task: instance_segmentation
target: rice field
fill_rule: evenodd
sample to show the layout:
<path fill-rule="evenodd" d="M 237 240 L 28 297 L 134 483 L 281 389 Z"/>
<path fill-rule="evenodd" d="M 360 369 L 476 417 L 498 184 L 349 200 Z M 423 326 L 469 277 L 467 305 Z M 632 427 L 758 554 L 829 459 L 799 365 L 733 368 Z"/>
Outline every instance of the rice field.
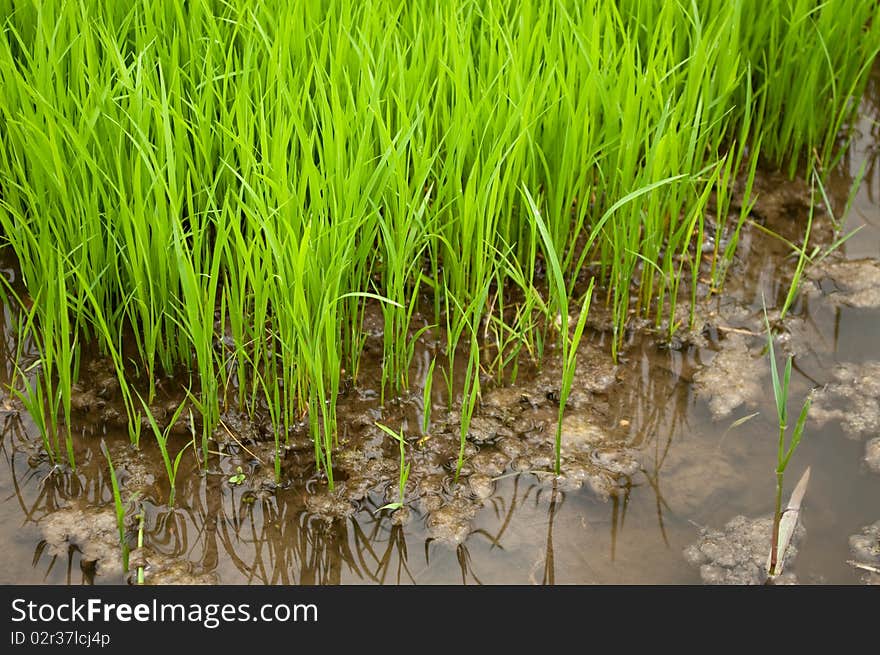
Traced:
<path fill-rule="evenodd" d="M 130 441 L 157 441 L 172 485 L 180 452 L 167 452 L 168 431 L 149 414 L 162 379 L 186 380 L 186 398 L 169 423 L 187 420 L 204 463 L 221 414 L 230 409 L 269 417 L 275 438 L 275 474 L 293 426 L 307 420 L 317 466 L 331 488 L 338 435 L 336 401 L 344 387 L 358 384 L 368 310 L 379 308 L 382 324 L 382 402 L 412 389 L 430 391 L 431 379 L 412 378 L 414 343 L 428 332 L 439 342 L 430 368 L 446 386 L 447 402 L 460 408 L 461 466 L 471 419 L 486 380 L 511 381 L 524 360 L 539 362 L 553 348 L 564 358 L 560 414 L 577 373 L 574 356 L 590 310 L 610 314 L 614 358 L 632 320 L 646 319 L 670 335 L 684 328 L 704 276 L 706 293 L 721 293 L 751 201 L 758 163 L 782 168 L 792 177 L 823 176 L 847 150 L 847 131 L 880 45 L 875 3 L 868 0 L 753 2 L 710 0 L 677 3 L 455 0 L 447 2 L 178 0 L 126 3 L 73 0 L 24 3 L 0 0 L 0 226 L 3 244 L 19 262 L 22 286 L 6 284 L 20 343 L 34 345 L 36 365 L 21 368 L 11 386 L 32 414 L 54 465 L 76 467 L 70 434 L 71 390 L 79 379 L 83 348 L 95 348 L 112 362 L 128 415 Z"/>

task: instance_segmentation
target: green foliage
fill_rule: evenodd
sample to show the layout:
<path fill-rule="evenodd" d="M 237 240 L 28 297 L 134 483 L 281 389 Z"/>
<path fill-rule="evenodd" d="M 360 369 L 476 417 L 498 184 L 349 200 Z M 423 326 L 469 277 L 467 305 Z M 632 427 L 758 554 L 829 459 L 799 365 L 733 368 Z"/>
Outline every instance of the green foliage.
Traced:
<path fill-rule="evenodd" d="M 246 476 L 243 471 L 241 466 L 236 466 L 236 472 L 234 475 L 230 476 L 228 480 L 230 484 L 236 485 L 240 485 L 246 480 Z"/>
<path fill-rule="evenodd" d="M 194 444 L 195 437 L 182 448 L 178 452 L 172 461 L 171 456 L 168 451 L 168 442 L 170 433 L 185 407 L 185 403 L 181 403 L 170 419 L 164 431 L 160 429 L 157 423 L 145 401 L 141 398 L 146 416 L 155 436 L 163 461 L 170 486 L 168 505 L 173 507 L 176 493 L 176 479 L 181 460 L 187 447 Z"/>
<path fill-rule="evenodd" d="M 202 459 L 232 388 L 239 408 L 251 414 L 268 405 L 276 436 L 275 477 L 288 433 L 307 419 L 317 465 L 331 486 L 337 436 L 336 403 L 344 378 L 358 375 L 368 312 L 381 310 L 383 395 L 407 388 L 416 335 L 428 325 L 443 326 L 449 401 L 453 403 L 456 356 L 469 341 L 461 439 L 479 396 L 481 373 L 515 377 L 519 355 L 541 357 L 549 325 L 561 317 L 567 388 L 571 388 L 576 337 L 568 337 L 567 308 L 579 280 L 591 277 L 613 315 L 615 356 L 633 314 L 668 320 L 672 332 L 680 279 L 699 274 L 710 197 L 717 199 L 712 284 L 720 288 L 746 216 L 758 156 L 791 168 L 814 150 L 827 166 L 843 151 L 835 139 L 853 112 L 880 44 L 880 26 L 871 0 L 769 3 L 705 0 L 682 3 L 460 0 L 445 3 L 329 0 L 234 2 L 203 0 L 138 3 L 80 0 L 23 3 L 0 0 L 0 234 L 18 258 L 34 314 L 24 322 L 40 352 L 39 376 L 20 386 L 55 461 L 65 456 L 58 429 L 70 419 L 70 389 L 77 380 L 80 345 L 92 341 L 113 360 L 128 413 L 131 441 L 139 443 L 142 408 L 133 386 L 151 403 L 158 377 L 183 370 L 191 373 L 194 406 L 200 413 Z M 730 186 L 744 173 L 748 180 L 742 212 L 729 218 Z M 482 363 L 477 349 L 490 340 L 495 355 Z"/>
<path fill-rule="evenodd" d="M 771 377 L 777 414 L 778 436 L 776 475 L 776 495 L 770 561 L 768 575 L 775 576 L 778 557 L 779 529 L 782 513 L 783 480 L 785 471 L 802 437 L 811 404 L 810 395 L 805 400 L 787 446 L 788 413 L 787 408 L 792 366 L 792 356 L 787 358 L 783 376 L 780 378 L 775 356 L 772 331 L 765 311 L 764 317 L 768 336 L 768 347 L 771 371 Z"/>
<path fill-rule="evenodd" d="M 398 442 L 400 456 L 398 490 L 398 500 L 384 505 L 378 510 L 387 509 L 395 510 L 403 507 L 405 500 L 405 489 L 410 470 L 411 464 L 405 462 L 405 437 L 402 429 L 399 434 L 383 424 L 377 423 L 375 425 Z"/>

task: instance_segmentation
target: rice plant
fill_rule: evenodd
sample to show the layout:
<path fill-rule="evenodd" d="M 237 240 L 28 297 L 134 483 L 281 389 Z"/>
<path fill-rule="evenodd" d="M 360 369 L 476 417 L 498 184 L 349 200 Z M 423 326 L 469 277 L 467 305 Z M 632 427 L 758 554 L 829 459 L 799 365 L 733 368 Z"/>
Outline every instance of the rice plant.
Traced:
<path fill-rule="evenodd" d="M 772 577 L 777 574 L 777 565 L 780 555 L 778 548 L 782 515 L 783 481 L 785 471 L 802 437 L 811 403 L 811 397 L 807 395 L 789 440 L 787 436 L 788 424 L 788 412 L 787 407 L 792 366 L 792 357 L 788 356 L 781 380 L 775 358 L 772 331 L 765 311 L 764 318 L 768 336 L 768 349 L 772 383 L 777 415 L 778 433 L 777 459 L 775 472 L 776 478 L 776 489 L 771 548 L 768 570 L 768 575 Z"/>
<path fill-rule="evenodd" d="M 175 502 L 177 473 L 183 456 L 188 447 L 195 444 L 195 434 L 192 435 L 192 440 L 179 450 L 173 459 L 168 451 L 168 442 L 170 433 L 185 408 L 185 403 L 181 403 L 172 415 L 165 429 L 160 429 L 146 402 L 141 398 L 147 419 L 155 436 L 162 458 L 170 486 L 168 505 L 173 508 Z"/>
<path fill-rule="evenodd" d="M 533 214 L 544 244 L 544 249 L 555 293 L 555 305 L 559 306 L 562 378 L 559 396 L 559 409 L 555 437 L 555 472 L 558 476 L 561 471 L 561 445 L 563 414 L 574 379 L 576 368 L 577 349 L 585 328 L 595 280 L 591 280 L 580 309 L 573 335 L 569 335 L 569 308 L 568 295 L 559 261 L 545 224 L 528 190 L 523 190 Z"/>
<path fill-rule="evenodd" d="M 399 464 L 398 496 L 398 500 L 389 502 L 378 509 L 389 509 L 393 510 L 403 508 L 405 499 L 405 490 L 406 484 L 409 474 L 411 464 L 406 463 L 405 458 L 405 437 L 402 429 L 399 434 L 390 428 L 380 423 L 374 424 L 388 435 L 395 439 L 398 444 L 400 457 Z"/>
<path fill-rule="evenodd" d="M 75 464 L 67 431 L 82 345 L 95 346 L 114 362 L 134 444 L 139 444 L 143 397 L 149 406 L 160 378 L 176 374 L 187 378 L 200 421 L 203 461 L 222 411 L 233 407 L 252 416 L 268 408 L 276 443 L 275 478 L 289 433 L 305 422 L 313 439 L 315 464 L 331 487 L 338 437 L 336 402 L 344 382 L 358 383 L 367 315 L 382 313 L 382 398 L 410 388 L 409 371 L 419 330 L 432 324 L 441 334 L 449 406 L 458 402 L 454 365 L 467 355 L 461 441 L 480 395 L 480 375 L 514 379 L 521 355 L 540 360 L 548 340 L 562 339 L 570 387 L 577 340 L 551 326 L 592 278 L 592 302 L 609 306 L 613 318 L 612 353 L 616 358 L 631 316 L 651 317 L 675 330 L 675 303 L 694 301 L 703 253 L 711 251 L 712 290 L 719 292 L 749 210 L 750 192 L 759 158 L 795 172 L 816 151 L 824 171 L 845 151 L 847 129 L 880 44 L 880 23 L 871 0 L 818 4 L 806 0 L 758 5 L 741 0 L 696 0 L 686 3 L 460 0 L 445 3 L 331 0 L 228 2 L 205 0 L 132 3 L 80 0 L 27 3 L 0 0 L 0 239 L 17 257 L 34 312 L 25 324 L 40 352 L 39 376 L 20 388 L 42 431 L 50 457 Z M 747 178 L 743 208 L 731 214 L 732 186 Z"/>

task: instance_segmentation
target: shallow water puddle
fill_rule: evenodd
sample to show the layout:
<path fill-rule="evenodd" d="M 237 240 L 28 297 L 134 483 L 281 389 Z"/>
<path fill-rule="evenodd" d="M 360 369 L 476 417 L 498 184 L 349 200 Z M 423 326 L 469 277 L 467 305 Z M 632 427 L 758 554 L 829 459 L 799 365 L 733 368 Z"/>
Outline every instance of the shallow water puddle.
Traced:
<path fill-rule="evenodd" d="M 144 548 L 131 554 L 131 566 L 145 565 L 147 583 L 360 584 L 540 584 L 544 583 L 673 584 L 742 580 L 745 563 L 767 557 L 759 537 L 773 506 L 776 430 L 760 296 L 779 307 L 788 289 L 793 262 L 786 245 L 748 226 L 724 295 L 698 305 L 694 329 L 667 343 L 647 329 L 631 333 L 617 367 L 607 358 L 607 336 L 595 329 L 582 346 L 579 371 L 563 427 L 563 476 L 550 475 L 558 371 L 550 363 L 539 373 L 523 374 L 516 387 L 488 390 L 473 422 L 460 484 L 452 482 L 457 443 L 456 415 L 436 410 L 431 434 L 410 441 L 406 455 L 414 468 L 406 491 L 407 509 L 395 513 L 378 508 L 397 499 L 397 448 L 374 424 L 416 425 L 420 409 L 414 395 L 379 408 L 375 389 L 354 390 L 339 402 L 344 446 L 337 458 L 340 484 L 334 494 L 312 479 L 311 445 L 294 438 L 284 459 L 284 480 L 301 481 L 275 488 L 271 468 L 272 439 L 244 421 L 226 417 L 218 447 L 225 453 L 203 474 L 188 456 L 181 467 L 175 508 L 166 507 L 168 487 L 156 449 L 131 450 L 103 386 L 99 359 L 84 366 L 92 383 L 80 396 L 76 473 L 53 474 L 30 418 L 5 396 L 0 404 L 3 463 L 0 467 L 0 583 L 123 583 L 110 483 L 99 442 L 106 439 L 126 498 L 133 494 L 144 511 Z M 792 571 L 801 583 L 857 583 L 878 578 L 852 561 L 876 567 L 880 545 L 874 544 L 880 512 L 880 350 L 880 167 L 878 163 L 878 75 L 874 75 L 850 158 L 828 192 L 839 216 L 852 178 L 866 161 L 866 174 L 845 228 L 865 227 L 819 266 L 808 268 L 801 296 L 786 319 L 781 349 L 796 357 L 791 402 L 798 405 L 811 389 L 817 389 L 807 431 L 786 476 L 786 495 L 808 465 L 812 469 Z M 766 175 L 756 212 L 767 226 L 799 243 L 806 209 L 803 187 Z M 8 382 L 15 349 L 5 312 L 0 374 Z M 817 217 L 817 233 L 831 232 L 826 215 Z"/>

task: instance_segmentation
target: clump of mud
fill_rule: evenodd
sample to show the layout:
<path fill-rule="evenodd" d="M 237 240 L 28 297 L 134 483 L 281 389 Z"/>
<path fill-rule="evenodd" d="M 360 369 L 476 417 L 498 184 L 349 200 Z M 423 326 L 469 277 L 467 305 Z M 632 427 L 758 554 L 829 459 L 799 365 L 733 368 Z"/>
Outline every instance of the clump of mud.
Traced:
<path fill-rule="evenodd" d="M 428 513 L 426 524 L 432 538 L 453 545 L 461 544 L 468 537 L 471 522 L 481 507 L 494 494 L 495 480 L 510 472 L 533 473 L 543 484 L 554 485 L 567 492 L 586 488 L 602 501 L 618 495 L 641 469 L 637 451 L 611 439 L 607 430 L 603 430 L 597 418 L 580 411 L 563 421 L 561 475 L 553 474 L 555 433 L 548 422 L 508 436 L 496 436 L 491 443 L 482 443 L 467 457 L 459 485 L 454 485 L 449 476 L 437 470 L 418 481 L 421 507 Z M 454 468 L 450 460 L 447 470 Z"/>
<path fill-rule="evenodd" d="M 767 562 L 772 540 L 772 517 L 753 519 L 737 515 L 720 530 L 701 528 L 699 540 L 684 550 L 684 557 L 692 565 L 699 566 L 701 578 L 705 584 L 754 585 L 765 584 L 767 577 Z M 797 584 L 797 577 L 789 570 L 797 554 L 796 545 L 807 533 L 799 522 L 784 557 L 783 566 L 784 573 L 775 579 L 775 584 Z"/>
<path fill-rule="evenodd" d="M 840 364 L 832 371 L 833 381 L 813 393 L 813 401 L 809 415 L 820 427 L 830 420 L 839 420 L 845 433 L 854 438 L 880 431 L 880 361 L 869 361 L 862 364 Z"/>
<path fill-rule="evenodd" d="M 156 462 L 150 459 L 144 451 L 136 448 L 126 441 L 115 441 L 108 444 L 108 449 L 124 499 L 132 497 L 141 497 L 158 503 L 163 500 L 163 491 L 160 487 L 157 474 Z"/>
<path fill-rule="evenodd" d="M 146 548 L 133 550 L 130 555 L 129 566 L 129 582 L 133 584 L 136 582 L 139 568 L 143 568 L 143 584 L 148 585 L 214 585 L 219 584 L 219 576 L 213 572 L 197 573 L 192 563 L 179 557 L 171 557 Z"/>
<path fill-rule="evenodd" d="M 617 435 L 608 408 L 608 394 L 619 381 L 620 369 L 600 347 L 584 341 L 578 352 L 578 376 L 567 402 L 568 411 L 562 424 L 561 475 L 555 475 L 555 426 L 558 415 L 560 371 L 552 362 L 523 383 L 488 388 L 468 427 L 460 471 L 456 474 L 460 448 L 461 414 L 456 410 L 433 411 L 429 434 L 405 428 L 407 464 L 411 466 L 404 494 L 404 507 L 390 513 L 393 524 L 404 524 L 416 518 L 424 522 L 431 539 L 456 547 L 468 538 L 478 511 L 493 498 L 499 478 L 514 474 L 534 475 L 541 483 L 567 492 L 585 488 L 603 501 L 622 493 L 641 470 L 638 452 Z M 339 406 L 340 420 L 350 427 L 349 441 L 334 458 L 334 474 L 338 482 L 333 492 L 320 485 L 305 492 L 302 501 L 309 515 L 326 523 L 350 517 L 378 496 L 383 503 L 399 503 L 399 453 L 396 445 L 375 424 L 377 420 L 394 428 L 412 426 L 413 402 L 405 397 L 387 404 L 381 412 L 352 396 Z"/>
<path fill-rule="evenodd" d="M 862 579 L 866 584 L 875 585 L 880 585 L 880 521 L 871 525 L 865 526 L 860 533 L 849 537 L 849 546 L 854 559 L 849 563 L 863 571 Z"/>
<path fill-rule="evenodd" d="M 341 486 L 332 491 L 324 490 L 304 495 L 304 502 L 307 509 L 311 514 L 321 518 L 327 522 L 331 522 L 336 519 L 351 517 L 355 512 L 356 508 L 346 496 L 345 487 Z"/>
<path fill-rule="evenodd" d="M 810 190 L 807 184 L 801 179 L 791 179 L 781 170 L 762 170 L 761 175 L 756 176 L 754 180 L 753 193 L 755 200 L 752 212 L 764 220 L 772 220 L 781 222 L 788 218 L 799 218 L 805 216 L 810 208 Z M 740 178 L 737 182 L 737 189 L 742 193 L 740 187 L 746 181 Z M 786 221 L 792 223 L 796 221 Z"/>
<path fill-rule="evenodd" d="M 410 500 L 416 499 L 426 516 L 426 525 L 432 538 L 454 546 L 464 542 L 471 530 L 471 524 L 478 511 L 494 495 L 496 479 L 511 473 L 534 474 L 543 484 L 554 485 L 567 492 L 586 488 L 602 501 L 618 495 L 641 469 L 637 451 L 611 439 L 607 430 L 603 430 L 597 418 L 579 411 L 567 417 L 563 424 L 562 441 L 561 475 L 553 474 L 555 434 L 549 421 L 536 426 L 523 422 L 524 431 L 502 436 L 500 429 L 488 429 L 493 420 L 483 416 L 482 429 L 494 435 L 491 441 L 467 444 L 465 461 L 458 484 L 454 484 L 455 452 L 450 452 L 446 465 L 430 467 L 415 474 Z"/>
<path fill-rule="evenodd" d="M 66 557 L 70 547 L 78 549 L 84 562 L 94 563 L 96 575 L 110 577 L 121 575 L 124 571 L 116 517 L 114 510 L 108 507 L 93 507 L 76 504 L 51 513 L 41 520 L 39 524 L 50 553 Z"/>
<path fill-rule="evenodd" d="M 857 308 L 880 308 L 880 262 L 873 259 L 859 259 L 857 260 L 842 260 L 823 262 L 810 270 L 808 274 L 814 285 L 806 285 L 807 293 L 814 296 L 821 296 L 826 301 L 836 306 L 844 305 Z"/>
<path fill-rule="evenodd" d="M 764 391 L 761 381 L 768 367 L 761 357 L 752 352 L 745 337 L 736 333 L 731 333 L 723 340 L 721 350 L 717 353 L 711 363 L 698 370 L 694 375 L 694 387 L 698 395 L 708 399 L 708 404 L 713 416 L 716 420 L 729 416 L 733 410 L 744 404 L 752 405 L 763 395 Z"/>

